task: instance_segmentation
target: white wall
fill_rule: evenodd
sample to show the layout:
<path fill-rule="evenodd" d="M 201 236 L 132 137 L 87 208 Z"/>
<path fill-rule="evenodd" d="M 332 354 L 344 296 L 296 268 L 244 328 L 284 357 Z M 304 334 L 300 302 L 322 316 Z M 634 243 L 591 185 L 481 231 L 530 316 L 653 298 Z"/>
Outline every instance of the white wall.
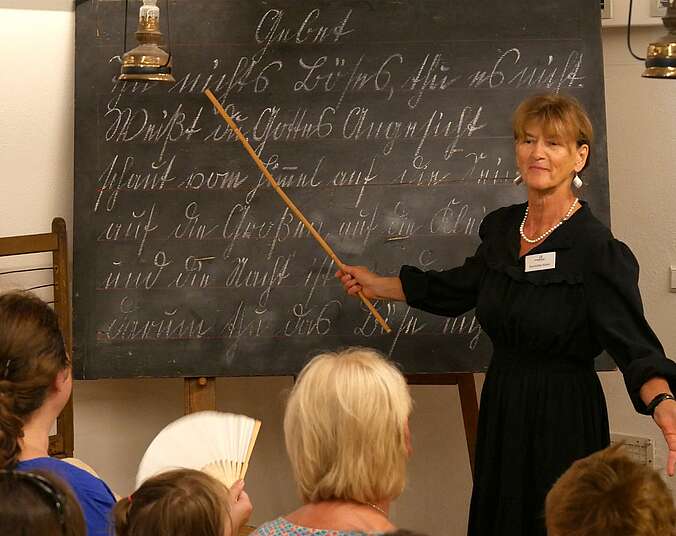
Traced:
<path fill-rule="evenodd" d="M 72 229 L 73 155 L 74 35 L 74 15 L 70 7 L 71 2 L 61 2 L 62 10 L 39 10 L 3 9 L 6 0 L 0 0 L 0 59 L 2 63 L 0 93 L 0 236 L 38 232 L 45 232 L 51 228 L 51 220 L 56 214 L 66 218 L 68 229 Z"/>
<path fill-rule="evenodd" d="M 632 31 L 635 26 L 662 26 L 662 22 L 661 18 L 666 11 L 664 8 L 660 9 L 658 17 L 652 17 L 653 11 L 651 8 L 655 5 L 659 5 L 660 0 L 637 0 L 633 2 L 631 23 L 632 21 Z M 601 20 L 604 27 L 626 27 L 628 19 L 630 0 L 606 0 L 605 4 L 610 6 L 610 18 L 605 18 Z M 638 56 L 643 56 L 642 51 Z"/>
<path fill-rule="evenodd" d="M 72 219 L 74 18 L 70 0 L 0 0 L 0 57 L 4 69 L 0 95 L 0 236 L 46 231 L 54 215 L 63 215 L 70 225 Z M 612 217 L 614 232 L 631 246 L 642 264 L 641 283 L 647 315 L 670 356 L 676 356 L 676 295 L 668 292 L 668 266 L 676 263 L 676 179 L 673 163 L 673 149 L 676 145 L 676 82 L 640 79 L 641 67 L 625 50 L 621 29 L 605 29 L 604 36 Z M 131 492 L 135 468 L 144 449 L 160 428 L 183 413 L 181 380 L 78 381 L 75 388 L 76 454 L 94 466 L 119 494 Z M 415 453 L 410 466 L 410 486 L 394 507 L 395 522 L 432 534 L 461 535 L 465 532 L 471 482 L 457 391 L 454 387 L 414 387 L 415 411 L 411 422 Z M 218 407 L 261 417 L 264 424 L 246 484 L 257 505 L 253 520 L 258 523 L 293 508 L 297 504 L 289 467 L 283 453 L 281 424 L 283 394 L 290 386 L 289 378 L 219 379 L 217 386 Z M 659 446 L 657 466 L 664 465 L 665 452 L 658 431 L 650 419 L 633 414 L 619 373 L 603 373 L 602 379 L 609 406 L 612 431 L 654 437 Z M 664 32 L 658 27 L 635 31 L 633 41 L 637 50 L 643 50 L 650 37 Z M 23 63 L 15 52 L 23 47 L 31 52 L 31 61 Z M 37 9 L 7 9 L 30 6 Z"/>

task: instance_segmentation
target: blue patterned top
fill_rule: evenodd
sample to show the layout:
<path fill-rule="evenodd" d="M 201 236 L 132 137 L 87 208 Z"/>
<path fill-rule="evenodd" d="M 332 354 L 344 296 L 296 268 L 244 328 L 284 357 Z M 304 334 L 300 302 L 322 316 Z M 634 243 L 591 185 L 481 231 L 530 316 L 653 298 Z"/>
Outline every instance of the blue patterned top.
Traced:
<path fill-rule="evenodd" d="M 290 522 L 283 517 L 279 517 L 274 520 L 266 523 L 257 528 L 250 536 L 364 536 L 365 534 L 376 535 L 384 534 L 382 532 L 372 533 L 366 533 L 359 531 L 346 531 L 327 529 L 317 529 L 296 525 Z"/>

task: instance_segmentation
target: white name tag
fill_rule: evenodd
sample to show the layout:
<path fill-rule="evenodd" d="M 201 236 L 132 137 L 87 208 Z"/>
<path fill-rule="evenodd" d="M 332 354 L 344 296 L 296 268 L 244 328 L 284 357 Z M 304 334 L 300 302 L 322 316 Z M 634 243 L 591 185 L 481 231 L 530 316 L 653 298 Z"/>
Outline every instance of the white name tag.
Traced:
<path fill-rule="evenodd" d="M 556 252 L 547 252 L 549 253 L 535 254 L 526 256 L 525 261 L 525 272 L 553 269 L 555 268 L 556 256 Z"/>

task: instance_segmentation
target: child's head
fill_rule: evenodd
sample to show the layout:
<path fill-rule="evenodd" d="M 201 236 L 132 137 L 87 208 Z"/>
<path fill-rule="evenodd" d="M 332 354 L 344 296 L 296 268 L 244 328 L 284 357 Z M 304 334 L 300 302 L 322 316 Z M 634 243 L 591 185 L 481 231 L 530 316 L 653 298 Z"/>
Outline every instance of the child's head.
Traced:
<path fill-rule="evenodd" d="M 86 530 L 83 514 L 77 501 L 67 486 L 51 474 L 40 471 L 26 472 L 7 470 L 0 470 L 0 533 L 4 536 L 22 536 L 27 534 L 45 536 L 86 536 Z"/>
<path fill-rule="evenodd" d="M 178 469 L 162 473 L 145 481 L 132 495 L 119 501 L 115 506 L 113 512 L 116 536 L 144 536 L 152 534 L 160 534 L 166 536 L 230 536 L 232 523 L 230 518 L 228 489 L 216 479 L 199 471 L 188 469 Z"/>
<path fill-rule="evenodd" d="M 23 435 L 23 426 L 33 413 L 49 400 L 56 417 L 67 402 L 71 389 L 70 363 L 55 313 L 46 303 L 30 293 L 12 292 L 0 296 L 0 468 L 11 468 L 16 464 L 20 451 L 19 441 Z"/>
<path fill-rule="evenodd" d="M 549 536 L 642 536 L 673 535 L 676 524 L 676 512 L 671 494 L 663 481 L 655 471 L 632 461 L 615 446 L 601 451 L 576 462 L 558 479 L 546 498 L 546 523 Z"/>

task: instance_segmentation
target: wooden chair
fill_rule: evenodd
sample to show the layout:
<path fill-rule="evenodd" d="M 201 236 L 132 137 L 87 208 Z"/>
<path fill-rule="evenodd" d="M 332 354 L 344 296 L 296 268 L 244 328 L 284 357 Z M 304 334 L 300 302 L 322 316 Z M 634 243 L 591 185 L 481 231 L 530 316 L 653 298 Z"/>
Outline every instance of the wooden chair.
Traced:
<path fill-rule="evenodd" d="M 34 266 L 5 270 L 0 269 L 0 286 L 3 282 L 3 278 L 11 274 L 46 273 L 51 273 L 51 283 L 32 286 L 25 290 L 34 290 L 46 288 L 53 288 L 53 300 L 45 300 L 53 304 L 64 338 L 68 355 L 72 356 L 72 342 L 71 327 L 72 311 L 70 298 L 66 227 L 65 222 L 62 218 L 55 218 L 52 222 L 52 232 L 48 233 L 0 238 L 0 257 L 19 256 L 40 253 L 52 253 L 52 261 L 50 266 Z M 72 457 L 74 445 L 73 410 L 72 397 L 57 420 L 56 434 L 50 437 L 49 449 L 50 455 L 60 457 Z M 22 258 L 21 262 L 30 262 L 30 258 Z"/>

